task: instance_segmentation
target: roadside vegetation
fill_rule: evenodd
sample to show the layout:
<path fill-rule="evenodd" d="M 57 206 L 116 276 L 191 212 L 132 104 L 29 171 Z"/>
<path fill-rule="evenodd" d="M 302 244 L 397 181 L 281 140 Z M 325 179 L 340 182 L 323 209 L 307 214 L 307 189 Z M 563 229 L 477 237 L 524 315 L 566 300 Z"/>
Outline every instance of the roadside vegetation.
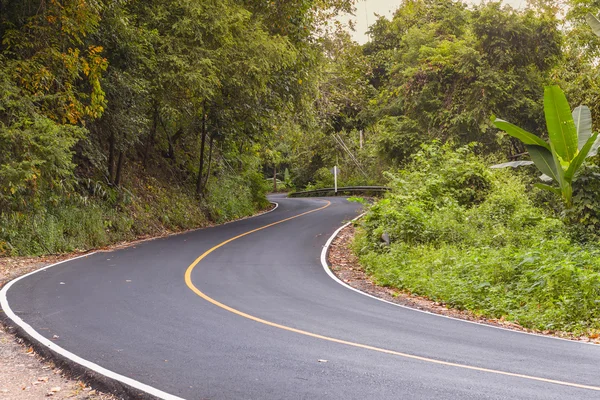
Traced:
<path fill-rule="evenodd" d="M 333 139 L 334 152 L 325 153 L 330 165 L 340 159 L 342 179 L 350 182 L 360 177 L 359 164 L 372 181 L 393 187 L 390 193 L 367 208 L 367 214 L 361 221 L 353 248 L 367 271 L 379 285 L 396 287 L 475 314 L 514 321 L 526 327 L 546 331 L 565 331 L 597 337 L 600 331 L 600 175 L 597 133 L 600 127 L 600 71 L 598 63 L 600 26 L 589 14 L 599 15 L 598 6 L 576 0 L 560 3 L 531 1 L 522 11 L 494 2 L 471 6 L 455 1 L 404 0 L 391 19 L 381 17 L 370 28 L 370 41 L 361 47 L 339 46 L 328 67 L 337 79 L 326 85 L 324 93 L 347 100 L 332 115 L 329 135 L 341 138 L 354 155 L 350 158 Z M 329 186 L 331 177 L 325 169 L 313 169 L 312 186 Z M 358 76 L 353 87 L 340 84 Z M 325 141 L 309 141 L 315 149 Z M 315 159 L 298 165 L 315 165 Z"/>
<path fill-rule="evenodd" d="M 44 1 L 36 0 L 16 1 L 0 0 L 0 256 L 37 255 L 86 249 L 136 237 L 197 227 L 249 215 L 267 206 L 265 177 L 275 168 L 280 157 L 276 147 L 282 136 L 318 128 L 313 99 L 317 90 L 324 49 L 318 38 L 327 35 L 326 21 L 353 6 L 350 0 L 265 2 L 220 0 L 216 1 L 92 1 L 84 0 Z"/>
<path fill-rule="evenodd" d="M 338 186 L 385 184 L 393 191 L 369 208 L 353 248 L 378 283 L 396 287 L 487 316 L 510 319 L 533 328 L 600 334 L 600 156 L 600 62 L 600 23 L 592 15 L 600 15 L 600 7 L 584 0 L 532 1 L 518 11 L 497 1 L 474 5 L 452 0 L 404 0 L 390 19 L 378 17 L 365 44 L 357 44 L 334 17 L 355 7 L 352 0 L 298 0 L 277 2 L 181 0 L 153 1 L 0 1 L 0 256 L 37 255 L 92 248 L 142 236 L 197 227 L 247 216 L 268 205 L 266 192 L 311 189 L 333 186 L 332 166 L 340 167 Z"/>
<path fill-rule="evenodd" d="M 596 333 L 600 331 L 600 245 L 596 237 L 584 242 L 577 227 L 566 222 L 555 207 L 560 207 L 560 203 L 532 185 L 525 177 L 510 170 L 490 170 L 488 161 L 477 155 L 473 146 L 457 147 L 434 143 L 422 147 L 405 169 L 388 174 L 393 191 L 382 200 L 371 206 L 360 224 L 361 230 L 353 246 L 367 272 L 372 275 L 377 284 L 404 289 L 460 309 L 467 309 L 481 315 L 518 321 L 523 326 L 536 329 Z M 381 237 L 385 234 L 389 239 L 389 246 Z"/>

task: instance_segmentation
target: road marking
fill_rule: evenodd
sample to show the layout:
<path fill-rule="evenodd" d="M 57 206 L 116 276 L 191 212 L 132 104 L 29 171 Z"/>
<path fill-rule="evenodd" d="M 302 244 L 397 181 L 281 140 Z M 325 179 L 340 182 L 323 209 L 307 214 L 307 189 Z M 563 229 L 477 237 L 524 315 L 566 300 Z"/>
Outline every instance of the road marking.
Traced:
<path fill-rule="evenodd" d="M 21 280 L 38 272 L 43 271 L 60 264 L 97 254 L 97 251 L 52 264 L 17 278 L 5 285 L 0 292 L 0 305 L 7 317 L 22 329 L 28 335 L 34 340 L 63 357 L 77 363 L 85 368 L 139 390 L 143 391 L 163 400 L 185 400 L 181 398 L 159 390 L 153 387 L 107 369 L 97 364 L 82 358 L 58 345 L 37 332 L 32 326 L 28 324 L 15 314 L 8 304 L 7 293 L 11 286 Z"/>
<path fill-rule="evenodd" d="M 65 260 L 46 266 L 17 278 L 6 284 L 0 291 L 0 308 L 5 311 L 6 316 L 22 329 L 28 335 L 34 340 L 63 357 L 76 363 L 87 369 L 134 388 L 140 390 L 160 399 L 167 400 L 186 400 L 182 398 L 165 392 L 123 375 L 116 373 L 88 360 L 82 358 L 47 339 L 13 312 L 9 305 L 7 295 L 8 290 L 17 282 L 27 277 L 55 266 L 82 258 L 96 254 L 99 252 L 92 252 L 86 254 Z M 275 202 L 270 202 L 276 206 L 268 211 L 248 218 L 252 218 L 270 213 L 278 208 L 279 204 Z M 185 232 L 172 235 L 174 236 L 186 234 Z M 152 238 L 155 240 L 160 238 Z"/>
<path fill-rule="evenodd" d="M 440 318 L 448 319 L 487 328 L 495 329 L 510 332 L 516 334 L 533 336 L 546 339 L 557 340 L 575 345 L 600 346 L 593 342 L 585 342 L 531 332 L 527 332 L 470 320 L 458 318 L 415 308 L 401 304 L 392 302 L 365 292 L 353 287 L 339 279 L 331 270 L 328 264 L 327 259 L 329 249 L 333 241 L 337 236 L 341 230 L 363 217 L 365 213 L 359 215 L 336 230 L 327 241 L 321 252 L 321 264 L 326 273 L 335 281 L 346 288 L 362 295 L 387 304 L 415 312 L 421 313 Z"/>
<path fill-rule="evenodd" d="M 208 250 L 198 257 L 188 268 L 185 273 L 185 282 L 189 289 L 190 289 L 200 297 L 214 305 L 237 315 L 262 324 L 287 331 L 322 340 L 392 355 L 434 364 L 493 374 L 513 377 L 535 381 L 571 387 L 596 391 L 600 391 L 600 387 L 569 382 L 510 372 L 439 360 L 382 348 L 335 338 L 314 333 L 265 320 L 233 308 L 222 303 L 214 299 L 207 295 L 195 286 L 192 281 L 191 275 L 196 266 L 205 258 L 214 251 L 231 242 L 248 235 L 299 217 L 325 209 L 332 203 L 328 201 L 325 206 L 271 223 L 266 225 L 241 234 L 224 241 Z"/>

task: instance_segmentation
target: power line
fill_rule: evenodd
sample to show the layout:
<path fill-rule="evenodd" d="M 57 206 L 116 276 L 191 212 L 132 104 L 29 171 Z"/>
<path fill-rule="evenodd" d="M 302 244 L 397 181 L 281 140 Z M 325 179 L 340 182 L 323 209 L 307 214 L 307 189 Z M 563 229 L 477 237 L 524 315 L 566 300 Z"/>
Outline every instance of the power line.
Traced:
<path fill-rule="evenodd" d="M 337 134 L 333 134 L 333 137 L 341 148 L 346 152 L 347 152 L 351 159 L 356 165 L 365 177 L 366 179 L 370 179 L 366 173 L 362 167 L 359 162 L 352 153 L 346 145 L 342 138 Z"/>

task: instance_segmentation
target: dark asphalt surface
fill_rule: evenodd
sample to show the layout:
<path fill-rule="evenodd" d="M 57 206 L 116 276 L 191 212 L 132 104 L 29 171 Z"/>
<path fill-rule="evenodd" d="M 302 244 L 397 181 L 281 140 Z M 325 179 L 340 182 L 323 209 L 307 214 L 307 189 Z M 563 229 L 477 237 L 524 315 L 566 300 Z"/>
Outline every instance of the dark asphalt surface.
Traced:
<path fill-rule="evenodd" d="M 256 228 L 325 205 L 323 199 L 276 199 L 280 208 L 268 214 L 212 228 L 146 242 L 115 252 L 102 252 L 50 268 L 19 281 L 7 293 L 12 310 L 45 337 L 59 336 L 55 343 L 88 360 L 166 392 L 190 399 L 600 399 L 600 392 L 435 364 L 325 341 L 261 324 L 224 310 L 200 298 L 184 284 L 185 270 L 200 254 L 227 239 Z M 342 223 L 358 215 L 358 206 L 341 198 L 327 198 L 333 203 L 328 208 L 261 230 L 227 244 L 207 256 L 192 272 L 193 285 L 219 302 L 262 319 L 317 334 L 444 361 L 588 385 L 600 386 L 600 347 L 491 328 L 396 307 L 355 293 L 332 280 L 323 270 L 319 258 L 325 241 Z"/>

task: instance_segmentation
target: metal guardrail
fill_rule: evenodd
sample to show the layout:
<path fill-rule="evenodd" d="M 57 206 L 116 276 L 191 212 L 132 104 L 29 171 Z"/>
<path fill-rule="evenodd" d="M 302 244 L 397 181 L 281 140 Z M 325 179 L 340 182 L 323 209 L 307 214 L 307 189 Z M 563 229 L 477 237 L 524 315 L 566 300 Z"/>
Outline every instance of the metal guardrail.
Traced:
<path fill-rule="evenodd" d="M 357 194 L 374 195 L 383 193 L 391 190 L 391 188 L 382 186 L 353 186 L 349 187 L 338 187 L 337 194 L 334 188 L 323 188 L 309 191 L 305 191 L 290 193 L 288 197 L 313 197 L 336 196 L 343 196 L 353 194 Z"/>

